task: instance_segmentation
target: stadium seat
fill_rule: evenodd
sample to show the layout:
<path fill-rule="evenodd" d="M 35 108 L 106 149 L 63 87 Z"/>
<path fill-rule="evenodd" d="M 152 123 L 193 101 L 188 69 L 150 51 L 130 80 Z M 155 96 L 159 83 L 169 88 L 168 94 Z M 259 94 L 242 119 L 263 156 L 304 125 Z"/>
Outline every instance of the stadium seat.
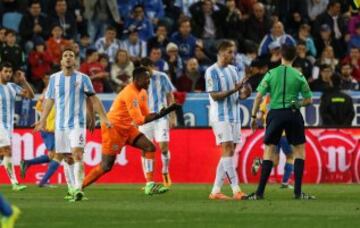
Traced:
<path fill-rule="evenodd" d="M 2 20 L 2 25 L 3 27 L 15 30 L 17 33 L 19 29 L 19 25 L 23 15 L 21 13 L 17 12 L 8 12 L 4 14 Z"/>

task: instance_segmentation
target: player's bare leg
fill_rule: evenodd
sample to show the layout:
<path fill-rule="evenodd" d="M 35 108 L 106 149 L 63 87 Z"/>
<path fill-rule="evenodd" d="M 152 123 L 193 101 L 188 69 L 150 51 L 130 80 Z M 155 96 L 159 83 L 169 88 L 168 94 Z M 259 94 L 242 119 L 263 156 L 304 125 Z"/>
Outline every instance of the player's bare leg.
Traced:
<path fill-rule="evenodd" d="M 26 187 L 25 185 L 19 185 L 15 172 L 14 167 L 12 163 L 12 159 L 11 148 L 10 146 L 5 146 L 1 148 L 0 149 L 0 154 L 3 155 L 3 163 L 4 167 L 12 185 L 12 189 L 15 191 L 21 191 L 27 188 Z"/>
<path fill-rule="evenodd" d="M 159 142 L 159 144 L 161 152 L 162 167 L 162 171 L 163 183 L 165 187 L 170 187 L 172 183 L 170 177 L 169 172 L 170 154 L 168 147 L 169 143 L 167 142 Z"/>
<path fill-rule="evenodd" d="M 101 163 L 90 171 L 86 176 L 83 182 L 82 188 L 84 189 L 85 188 L 93 183 L 103 175 L 111 170 L 115 162 L 116 156 L 114 155 L 110 155 L 102 154 L 102 158 Z"/>
<path fill-rule="evenodd" d="M 133 144 L 133 146 L 142 150 L 143 151 L 147 151 L 147 153 L 155 153 L 156 149 L 155 145 L 147 138 L 146 137 L 145 135 L 141 134 L 136 140 Z M 146 195 L 150 195 L 160 193 L 164 193 L 168 191 L 168 188 L 162 187 L 164 186 L 157 185 L 153 182 L 148 182 L 145 187 L 144 191 Z"/>

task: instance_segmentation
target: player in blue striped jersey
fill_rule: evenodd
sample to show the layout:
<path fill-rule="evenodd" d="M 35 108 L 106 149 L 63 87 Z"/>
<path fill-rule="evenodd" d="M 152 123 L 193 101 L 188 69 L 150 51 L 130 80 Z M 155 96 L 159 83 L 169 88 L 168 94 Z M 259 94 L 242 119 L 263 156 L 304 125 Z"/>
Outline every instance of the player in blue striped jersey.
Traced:
<path fill-rule="evenodd" d="M 64 167 L 65 175 L 69 177 L 65 179 L 73 183 L 67 183 L 74 189 L 71 194 L 73 197 L 71 200 L 77 201 L 82 199 L 84 195 L 82 191 L 82 184 L 84 176 L 83 153 L 86 140 L 86 96 L 90 99 L 93 104 L 94 109 L 99 115 L 101 121 L 109 127 L 112 127 L 106 116 L 105 111 L 101 102 L 95 94 L 90 78 L 86 75 L 75 70 L 75 52 L 71 49 L 65 49 L 62 54 L 61 64 L 62 70 L 50 76 L 49 86 L 46 95 L 46 102 L 39 121 L 36 124 L 35 130 L 44 130 L 47 117 L 54 104 L 56 109 L 55 134 L 55 148 L 56 152 L 54 162 L 49 164 L 49 168 L 56 168 L 64 158 L 75 161 L 73 166 L 65 162 Z"/>
<path fill-rule="evenodd" d="M 18 83 L 19 85 L 10 82 L 13 76 L 13 66 L 9 63 L 5 62 L 0 65 L 0 155 L 3 156 L 3 164 L 12 184 L 13 190 L 20 191 L 27 187 L 23 185 L 19 185 L 18 181 L 15 174 L 14 167 L 12 163 L 11 141 L 11 137 L 13 130 L 15 106 L 15 99 L 17 95 L 22 97 L 31 99 L 34 97 L 34 93 L 31 87 L 26 80 L 23 72 L 19 70 L 15 72 L 14 78 Z"/>
<path fill-rule="evenodd" d="M 224 179 L 227 178 L 231 186 L 233 193 L 232 199 L 241 200 L 245 195 L 240 189 L 238 182 L 238 178 L 234 164 L 233 157 L 236 143 L 240 143 L 240 132 L 241 128 L 240 117 L 240 99 L 244 98 L 243 94 L 239 93 L 242 85 L 242 81 L 237 72 L 235 66 L 230 65 L 233 61 L 235 53 L 235 45 L 233 41 L 223 40 L 218 47 L 218 51 L 217 62 L 208 68 L 205 74 L 206 86 L 206 90 L 209 94 L 210 105 L 209 114 L 209 121 L 215 135 L 217 145 L 221 145 L 222 155 L 217 167 L 215 182 L 211 193 L 209 196 L 210 199 L 219 199 L 226 200 L 231 198 L 221 193 L 221 189 Z"/>
<path fill-rule="evenodd" d="M 148 58 L 143 58 L 140 63 L 143 66 L 147 68 L 151 74 L 150 83 L 148 90 L 148 103 L 150 111 L 155 113 L 175 102 L 173 95 L 175 88 L 166 74 L 155 70 L 154 62 Z M 169 188 L 171 185 L 171 181 L 169 173 L 170 152 L 169 151 L 169 131 L 170 127 L 174 127 L 176 123 L 176 118 L 175 113 L 171 113 L 169 117 L 165 117 L 147 124 L 140 126 L 139 129 L 148 139 L 158 142 L 161 150 L 162 170 L 163 182 L 165 187 Z M 154 153 L 144 151 L 143 153 L 142 160 L 143 168 L 148 187 L 155 183 L 153 181 L 154 159 Z"/>

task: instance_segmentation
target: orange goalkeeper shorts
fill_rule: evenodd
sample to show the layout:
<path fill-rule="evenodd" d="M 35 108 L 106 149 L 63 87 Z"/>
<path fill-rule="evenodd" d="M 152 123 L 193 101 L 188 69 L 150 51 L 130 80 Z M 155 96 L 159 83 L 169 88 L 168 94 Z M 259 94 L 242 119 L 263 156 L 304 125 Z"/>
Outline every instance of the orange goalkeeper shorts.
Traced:
<path fill-rule="evenodd" d="M 117 127 L 113 125 L 113 127 L 112 128 L 108 128 L 103 124 L 101 125 L 102 143 L 102 154 L 107 155 L 117 155 L 121 150 L 123 146 L 128 145 L 133 145 L 133 144 L 138 137 L 143 134 L 134 126 L 130 126 L 132 127 L 126 129 Z"/>

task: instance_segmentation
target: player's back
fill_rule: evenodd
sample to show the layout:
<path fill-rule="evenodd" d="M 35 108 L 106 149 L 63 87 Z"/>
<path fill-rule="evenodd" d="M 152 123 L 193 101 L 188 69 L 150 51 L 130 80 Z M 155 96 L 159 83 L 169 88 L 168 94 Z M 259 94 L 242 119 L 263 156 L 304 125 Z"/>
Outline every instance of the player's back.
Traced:
<path fill-rule="evenodd" d="M 145 90 L 138 90 L 133 83 L 128 84 L 116 97 L 107 115 L 109 119 L 116 127 L 123 128 L 128 128 L 136 124 L 139 124 L 140 120 L 144 121 L 143 120 L 145 116 L 149 113 L 147 103 L 147 94 Z M 139 110 L 134 114 L 133 110 Z"/>

